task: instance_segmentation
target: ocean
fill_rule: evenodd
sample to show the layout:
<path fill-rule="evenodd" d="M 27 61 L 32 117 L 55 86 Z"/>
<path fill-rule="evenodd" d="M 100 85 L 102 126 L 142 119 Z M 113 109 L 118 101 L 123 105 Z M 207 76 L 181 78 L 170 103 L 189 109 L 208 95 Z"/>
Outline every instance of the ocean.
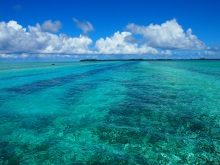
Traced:
<path fill-rule="evenodd" d="M 220 164 L 220 61 L 208 60 L 194 61 L 190 60 L 184 61 L 115 61 L 95 62 L 37 63 L 0 63 L 0 164 L 5 165 L 67 165 L 78 164 L 142 164 L 146 165 L 169 164 L 196 164 L 203 165 L 207 164 L 216 165 Z"/>

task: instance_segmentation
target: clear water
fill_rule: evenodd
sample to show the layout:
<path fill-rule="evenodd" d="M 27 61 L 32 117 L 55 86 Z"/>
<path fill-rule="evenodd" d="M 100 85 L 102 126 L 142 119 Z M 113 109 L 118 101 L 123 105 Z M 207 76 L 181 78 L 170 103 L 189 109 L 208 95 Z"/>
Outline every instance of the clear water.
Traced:
<path fill-rule="evenodd" d="M 220 61 L 132 61 L 128 62 L 94 62 L 56 63 L 52 65 L 48 63 L 34 63 L 0 64 L 0 164 L 7 165 L 29 164 L 34 165 L 47 165 L 97 164 L 171 164 L 220 164 Z"/>

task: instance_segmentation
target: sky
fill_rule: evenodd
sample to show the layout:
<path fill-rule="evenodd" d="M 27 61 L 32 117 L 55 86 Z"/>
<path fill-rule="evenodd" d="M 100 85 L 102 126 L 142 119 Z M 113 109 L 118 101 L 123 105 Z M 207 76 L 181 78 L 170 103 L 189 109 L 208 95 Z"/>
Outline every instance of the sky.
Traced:
<path fill-rule="evenodd" d="M 220 23 L 219 19 L 220 13 L 219 7 L 220 1 L 216 0 L 104 0 L 13 0 L 0 0 L 0 61 L 7 60 L 62 60 L 89 59 L 95 58 L 100 59 L 142 58 L 209 58 L 220 58 Z"/>

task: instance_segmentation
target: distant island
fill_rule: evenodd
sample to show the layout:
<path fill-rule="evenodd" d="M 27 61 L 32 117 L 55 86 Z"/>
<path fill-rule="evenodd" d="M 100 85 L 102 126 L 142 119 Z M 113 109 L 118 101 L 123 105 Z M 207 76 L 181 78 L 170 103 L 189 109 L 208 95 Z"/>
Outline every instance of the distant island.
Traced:
<path fill-rule="evenodd" d="M 82 62 L 100 62 L 104 61 L 102 62 L 107 61 L 183 61 L 188 60 L 186 61 L 193 60 L 220 60 L 220 59 L 211 59 L 207 58 L 191 59 L 144 59 L 140 58 L 138 59 L 101 59 L 103 60 L 97 59 L 84 59 L 79 61 Z"/>

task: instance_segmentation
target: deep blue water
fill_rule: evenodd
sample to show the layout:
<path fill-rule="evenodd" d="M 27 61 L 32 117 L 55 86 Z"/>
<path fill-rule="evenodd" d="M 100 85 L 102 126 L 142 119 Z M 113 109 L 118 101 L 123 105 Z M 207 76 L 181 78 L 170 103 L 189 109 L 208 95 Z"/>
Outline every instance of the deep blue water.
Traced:
<path fill-rule="evenodd" d="M 91 62 L 57 63 L 53 65 L 49 63 L 0 63 L 0 164 L 6 165 L 31 164 L 57 165 L 88 164 L 171 164 L 211 164 L 216 165 L 220 164 L 220 61 L 128 61 L 124 62 Z"/>

